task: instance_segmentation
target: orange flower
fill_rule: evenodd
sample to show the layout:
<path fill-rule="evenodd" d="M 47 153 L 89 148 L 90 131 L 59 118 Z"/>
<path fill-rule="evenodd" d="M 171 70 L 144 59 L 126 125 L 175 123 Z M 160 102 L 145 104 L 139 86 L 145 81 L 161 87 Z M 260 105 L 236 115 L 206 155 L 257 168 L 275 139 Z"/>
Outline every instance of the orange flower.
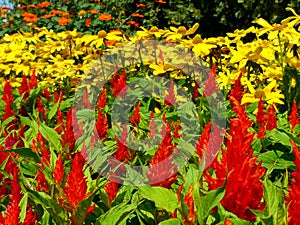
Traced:
<path fill-rule="evenodd" d="M 97 14 L 99 13 L 95 10 L 89 10 L 87 11 L 91 14 Z"/>
<path fill-rule="evenodd" d="M 55 14 L 46 14 L 42 17 L 46 19 L 47 19 L 51 18 L 55 16 Z"/>
<path fill-rule="evenodd" d="M 87 19 L 86 24 L 85 24 L 88 28 L 91 24 L 91 19 Z"/>
<path fill-rule="evenodd" d="M 129 25 L 132 25 L 136 27 L 137 28 L 139 28 L 139 24 L 137 22 L 133 21 L 127 21 L 128 26 Z"/>
<path fill-rule="evenodd" d="M 24 12 L 22 15 L 23 19 L 28 22 L 31 23 L 37 22 L 38 20 L 38 16 L 37 18 L 36 14 L 31 13 L 27 12 Z"/>
<path fill-rule="evenodd" d="M 53 13 L 56 17 L 56 15 L 68 16 L 68 12 L 66 12 L 58 10 L 52 10 L 52 15 Z"/>
<path fill-rule="evenodd" d="M 66 17 L 61 17 L 58 21 L 58 23 L 60 26 L 64 26 L 68 24 L 70 21 L 71 23 L 71 19 Z"/>
<path fill-rule="evenodd" d="M 112 46 L 117 42 L 114 40 L 105 40 L 105 45 L 108 46 Z"/>
<path fill-rule="evenodd" d="M 141 7 L 144 8 L 146 7 L 146 4 L 144 4 L 140 3 L 142 4 L 136 3 L 136 7 L 139 8 Z"/>
<path fill-rule="evenodd" d="M 134 13 L 130 16 L 135 17 L 143 18 L 145 16 L 143 15 L 138 13 Z"/>
<path fill-rule="evenodd" d="M 168 3 L 164 0 L 155 0 L 155 2 L 163 4 L 167 4 Z"/>
<path fill-rule="evenodd" d="M 52 3 L 48 2 L 41 2 L 43 3 L 38 3 L 37 6 L 41 8 L 46 8 Z"/>
<path fill-rule="evenodd" d="M 97 18 L 102 21 L 107 21 L 112 19 L 112 15 L 110 14 L 99 14 L 101 15 Z"/>

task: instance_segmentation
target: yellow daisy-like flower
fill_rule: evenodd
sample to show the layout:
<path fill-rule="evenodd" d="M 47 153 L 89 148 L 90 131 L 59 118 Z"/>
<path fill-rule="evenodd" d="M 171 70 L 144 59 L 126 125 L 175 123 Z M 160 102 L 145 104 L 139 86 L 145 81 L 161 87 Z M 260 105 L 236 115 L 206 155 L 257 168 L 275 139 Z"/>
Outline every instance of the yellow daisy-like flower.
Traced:
<path fill-rule="evenodd" d="M 284 104 L 284 103 L 281 99 L 285 98 L 283 97 L 285 96 L 278 91 L 279 90 L 272 91 L 277 85 L 276 80 L 272 80 L 265 88 L 259 88 L 255 90 L 255 89 L 248 80 L 247 82 L 247 86 L 250 93 L 245 93 L 241 101 L 241 104 L 257 102 L 261 99 L 260 98 L 261 96 L 263 100 L 267 101 L 267 103 L 271 105 L 271 104 L 276 103 L 280 104 Z"/>

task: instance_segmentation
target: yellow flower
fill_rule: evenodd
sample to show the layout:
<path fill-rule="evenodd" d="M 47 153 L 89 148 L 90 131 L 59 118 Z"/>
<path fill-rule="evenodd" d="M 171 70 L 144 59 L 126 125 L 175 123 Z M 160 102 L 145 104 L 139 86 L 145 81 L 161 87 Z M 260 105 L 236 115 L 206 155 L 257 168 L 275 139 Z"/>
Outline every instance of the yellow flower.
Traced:
<path fill-rule="evenodd" d="M 251 92 L 249 93 L 244 94 L 243 98 L 242 99 L 241 104 L 257 102 L 261 99 L 260 98 L 261 96 L 263 100 L 267 101 L 268 104 L 278 103 L 279 104 L 284 104 L 284 102 L 280 100 L 284 98 L 284 95 L 279 92 L 278 90 L 272 91 L 277 85 L 276 80 L 272 80 L 265 88 L 257 88 L 255 91 L 255 89 L 248 80 L 247 82 L 248 90 Z"/>
<path fill-rule="evenodd" d="M 198 23 L 197 23 L 193 25 L 193 27 L 188 30 L 183 26 L 180 26 L 177 28 L 171 26 L 169 31 L 163 36 L 165 36 L 167 41 L 169 40 L 173 40 L 175 41 L 182 38 L 182 37 L 186 35 L 190 35 L 194 33 L 198 29 L 199 25 Z"/>

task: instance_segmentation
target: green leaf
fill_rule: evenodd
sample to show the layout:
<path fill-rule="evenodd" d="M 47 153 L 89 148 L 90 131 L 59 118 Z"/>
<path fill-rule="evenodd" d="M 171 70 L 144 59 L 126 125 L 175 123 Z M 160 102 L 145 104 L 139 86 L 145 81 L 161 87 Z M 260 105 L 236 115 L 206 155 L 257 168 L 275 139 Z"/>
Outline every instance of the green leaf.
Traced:
<path fill-rule="evenodd" d="M 63 111 L 70 108 L 71 107 L 73 103 L 73 99 L 71 98 L 70 98 L 66 100 L 61 103 L 60 104 L 60 110 Z"/>
<path fill-rule="evenodd" d="M 45 210 L 49 212 L 49 213 L 53 219 L 57 224 L 66 225 L 70 224 L 70 222 L 68 220 L 68 215 L 64 208 L 61 206 L 50 196 L 43 192 L 38 192 L 27 189 L 27 191 L 32 199 L 36 204 L 40 204 Z"/>
<path fill-rule="evenodd" d="M 25 219 L 26 215 L 26 211 L 28 198 L 28 193 L 25 193 L 20 202 L 19 201 L 19 206 L 21 210 L 19 215 L 20 217 L 20 222 L 23 223 Z"/>
<path fill-rule="evenodd" d="M 6 150 L 6 152 L 13 152 L 20 155 L 21 156 L 27 159 L 32 160 L 36 162 L 40 162 L 40 160 L 37 154 L 38 153 L 36 153 L 30 148 L 16 148 L 18 149 L 14 149 Z"/>
<path fill-rule="evenodd" d="M 137 205 L 135 204 L 131 204 L 129 205 L 122 203 L 119 204 L 113 207 L 106 213 L 102 216 L 101 215 L 100 222 L 102 224 L 120 224 L 120 222 L 124 221 L 125 219 L 125 222 L 130 215 L 137 207 Z"/>
<path fill-rule="evenodd" d="M 274 129 L 270 131 L 265 135 L 269 138 L 269 139 L 273 141 L 273 143 L 279 143 L 290 147 L 291 145 L 290 141 L 290 137 L 283 131 L 278 129 Z"/>
<path fill-rule="evenodd" d="M 225 194 L 225 183 L 222 187 L 215 190 L 209 191 L 198 203 L 198 207 L 197 214 L 198 220 L 200 224 L 205 224 L 205 222 L 210 213 L 211 210 L 216 206 L 217 206 L 224 196 Z"/>
<path fill-rule="evenodd" d="M 178 208 L 178 200 L 176 194 L 172 191 L 168 189 L 161 187 L 142 186 L 141 188 L 140 186 L 139 192 L 142 197 L 154 202 L 156 207 L 164 209 L 171 213 L 173 213 L 176 208 Z"/>
<path fill-rule="evenodd" d="M 160 222 L 159 225 L 181 225 L 181 223 L 179 219 L 175 218 L 171 219 L 170 219 Z"/>
<path fill-rule="evenodd" d="M 262 166 L 269 169 L 286 169 L 294 166 L 292 159 L 288 160 L 287 159 L 287 155 L 283 152 L 273 150 L 275 151 L 268 151 L 259 155 L 257 160 L 260 161 L 262 161 Z"/>
<path fill-rule="evenodd" d="M 60 103 L 55 103 L 51 108 L 48 114 L 48 119 L 51 120 L 57 112 L 59 104 Z"/>
<path fill-rule="evenodd" d="M 86 216 L 87 211 L 95 195 L 96 194 L 92 194 L 86 199 L 81 201 L 77 206 L 74 211 L 74 219 L 76 223 L 76 224 L 80 225 L 84 223 Z"/>
<path fill-rule="evenodd" d="M 60 141 L 61 137 L 54 129 L 49 127 L 44 124 L 40 124 L 39 130 L 44 138 L 49 142 L 52 147 L 53 148 L 57 150 L 57 151 L 61 151 L 62 150 L 62 146 Z"/>

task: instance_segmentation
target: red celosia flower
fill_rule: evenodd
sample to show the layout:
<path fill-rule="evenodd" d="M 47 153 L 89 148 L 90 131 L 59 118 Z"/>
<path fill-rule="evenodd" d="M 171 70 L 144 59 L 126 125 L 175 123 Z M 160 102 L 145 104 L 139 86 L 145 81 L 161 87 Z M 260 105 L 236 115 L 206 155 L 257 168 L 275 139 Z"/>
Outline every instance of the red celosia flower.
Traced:
<path fill-rule="evenodd" d="M 212 122 L 210 121 L 205 127 L 201 135 L 198 139 L 198 143 L 197 143 L 195 152 L 199 155 L 199 161 L 201 161 L 207 147 L 210 135 L 211 127 Z"/>
<path fill-rule="evenodd" d="M 176 102 L 176 98 L 174 92 L 174 82 L 175 81 L 171 80 L 170 85 L 168 89 L 168 93 L 165 98 L 164 104 L 167 105 L 174 105 Z"/>
<path fill-rule="evenodd" d="M 86 109 L 91 109 L 92 107 L 92 105 L 89 99 L 89 95 L 87 90 L 85 88 L 84 93 L 82 99 L 82 103 L 81 101 L 82 107 L 84 107 Z"/>
<path fill-rule="evenodd" d="M 299 218 L 300 212 L 300 197 L 299 199 L 300 193 L 300 153 L 299 149 L 293 140 L 290 140 L 291 143 L 294 151 L 295 158 L 294 162 L 297 168 L 297 170 L 296 171 L 292 173 L 293 179 L 292 181 L 291 179 L 291 185 L 289 185 L 289 194 L 286 198 L 286 204 L 288 207 L 288 224 L 292 225 L 296 225 L 300 224 L 300 216 Z"/>
<path fill-rule="evenodd" d="M 18 89 L 20 95 L 24 94 L 23 99 L 27 100 L 26 99 L 28 98 L 30 90 L 28 84 L 27 79 L 25 75 L 22 76 L 22 81 L 21 85 Z"/>
<path fill-rule="evenodd" d="M 97 102 L 97 106 L 100 108 L 104 108 L 105 107 L 107 102 L 106 99 L 106 89 L 104 88 L 102 88 L 101 93 Z"/>
<path fill-rule="evenodd" d="M 61 142 L 63 147 L 69 146 L 68 147 L 69 152 L 74 148 L 75 140 L 75 136 L 73 131 L 73 122 L 75 123 L 74 124 L 78 124 L 77 121 L 75 112 L 73 115 L 72 111 L 72 109 L 71 107 L 67 113 L 66 120 L 66 124 L 64 132 L 62 135 L 62 140 Z M 79 131 L 80 133 L 80 129 L 76 129 L 78 133 Z M 72 118 L 74 115 L 74 119 Z M 75 121 L 72 120 L 76 120 L 76 121 Z M 75 128 L 74 129 L 75 131 Z"/>
<path fill-rule="evenodd" d="M 61 134 L 63 132 L 64 128 L 64 124 L 63 122 L 64 116 L 60 109 L 58 109 L 57 112 L 57 118 L 56 122 L 57 126 L 55 129 L 58 134 Z"/>
<path fill-rule="evenodd" d="M 196 81 L 195 84 L 192 94 L 193 99 L 195 100 L 199 97 L 201 96 L 198 90 L 200 87 L 198 83 Z"/>
<path fill-rule="evenodd" d="M 118 190 L 118 185 L 117 183 L 113 181 L 109 181 L 108 184 L 105 185 L 104 189 L 109 198 L 110 203 L 114 200 L 117 194 Z"/>
<path fill-rule="evenodd" d="M 115 98 L 119 95 L 124 99 L 124 98 L 126 94 L 126 86 L 127 88 L 126 81 L 126 72 L 124 69 L 121 76 L 117 75 L 119 74 L 114 74 L 112 79 L 111 84 L 112 92 Z"/>
<path fill-rule="evenodd" d="M 150 120 L 148 124 L 149 124 L 150 132 L 149 136 L 151 137 L 155 136 L 156 132 L 155 128 L 155 124 L 154 120 Z M 153 119 L 154 118 L 154 114 L 153 110 L 150 114 L 150 119 Z"/>
<path fill-rule="evenodd" d="M 137 124 L 139 123 L 141 118 L 140 115 L 140 102 L 139 100 L 138 104 L 137 104 L 132 116 L 130 118 L 130 123 L 135 126 L 135 125 L 139 125 Z"/>
<path fill-rule="evenodd" d="M 31 76 L 30 75 L 29 88 L 32 89 L 33 89 L 37 87 L 37 84 L 38 86 L 36 75 L 34 70 Z"/>
<path fill-rule="evenodd" d="M 277 119 L 275 113 L 274 105 L 272 105 L 272 106 L 268 108 L 267 113 L 265 116 L 267 123 L 266 128 L 267 130 L 271 130 L 275 128 L 277 128 Z"/>
<path fill-rule="evenodd" d="M 218 92 L 218 87 L 216 81 L 216 64 L 214 64 L 211 70 L 212 71 L 209 71 L 207 80 L 205 80 L 204 93 L 205 97 L 208 97 L 212 95 L 213 94 Z"/>
<path fill-rule="evenodd" d="M 175 151 L 176 147 L 172 142 L 172 139 L 170 127 L 170 122 L 168 122 L 166 127 L 163 128 L 161 134 L 165 134 L 164 138 L 161 143 L 152 159 L 151 159 L 149 164 L 150 166 L 149 171 L 148 169 L 147 175 L 149 179 L 150 184 L 156 186 L 161 186 L 163 187 L 170 188 L 171 184 L 174 183 L 177 178 L 176 172 L 177 168 L 176 164 L 173 163 L 173 157 L 170 155 Z"/>
<path fill-rule="evenodd" d="M 98 112 L 98 117 L 96 121 L 96 128 L 98 135 L 100 139 L 101 140 L 107 139 L 106 138 L 108 130 L 108 122 L 106 114 L 103 114 L 100 109 L 99 107 Z"/>
<path fill-rule="evenodd" d="M 119 161 L 123 162 L 128 160 L 128 157 L 129 153 L 127 147 L 127 142 L 128 132 L 126 126 L 121 127 L 123 128 L 122 134 L 120 138 L 117 142 L 117 150 L 115 154 L 114 153 L 114 158 Z"/>
<path fill-rule="evenodd" d="M 226 218 L 224 222 L 224 225 L 235 225 L 229 220 L 231 219 Z"/>
<path fill-rule="evenodd" d="M 74 210 L 79 203 L 80 202 L 88 197 L 87 193 L 87 184 L 86 179 L 84 176 L 84 168 L 83 170 L 84 164 L 84 160 L 80 152 L 77 152 L 74 157 L 72 161 L 71 169 L 69 174 L 67 177 L 66 185 L 64 188 L 64 193 L 72 208 Z"/>
<path fill-rule="evenodd" d="M 29 208 L 26 212 L 26 216 L 24 221 L 24 225 L 35 225 L 37 221 L 37 214 L 35 213 L 30 209 Z"/>
<path fill-rule="evenodd" d="M 188 207 L 187 217 L 188 218 L 184 219 L 184 224 L 192 225 L 196 223 L 197 217 L 197 215 L 194 206 L 194 201 L 192 193 L 193 189 L 193 185 L 191 184 L 186 195 L 185 194 L 184 201 L 185 205 L 189 206 Z"/>
<path fill-rule="evenodd" d="M 240 73 L 239 77 L 237 79 L 234 84 L 234 88 L 230 91 L 229 96 L 233 97 L 234 98 L 240 103 L 244 93 L 242 91 L 242 87 L 243 87 L 241 83 L 241 81 L 242 73 Z"/>
<path fill-rule="evenodd" d="M 59 154 L 56 162 L 55 168 L 53 172 L 53 177 L 55 181 L 56 181 L 58 185 L 61 185 L 64 175 L 64 166 L 62 160 L 61 154 Z"/>
<path fill-rule="evenodd" d="M 289 121 L 293 129 L 297 124 L 300 124 L 300 120 L 299 118 L 297 106 L 297 102 L 294 100 L 290 115 L 289 116 Z"/>
<path fill-rule="evenodd" d="M 264 107 L 263 102 L 261 96 L 258 104 L 258 111 L 256 115 L 256 122 L 262 126 L 262 125 L 266 123 L 265 122 Z"/>
<path fill-rule="evenodd" d="M 46 120 L 47 116 L 46 118 L 46 110 L 44 105 L 41 99 L 39 98 L 35 99 L 37 100 L 37 111 L 40 115 L 43 120 Z"/>
<path fill-rule="evenodd" d="M 212 166 L 212 167 L 216 173 L 217 179 L 212 178 L 209 174 L 206 173 L 207 181 L 210 187 L 212 186 L 216 187 L 215 181 L 219 179 L 225 180 L 226 176 L 226 169 L 228 172 L 228 176 L 226 184 L 226 190 L 225 195 L 221 202 L 225 209 L 234 213 L 240 218 L 251 221 L 255 220 L 255 216 L 249 209 L 263 210 L 264 206 L 261 202 L 263 195 L 263 185 L 259 179 L 265 175 L 265 169 L 261 167 L 261 162 L 257 166 L 256 161 L 257 157 L 253 157 L 253 151 L 251 148 L 251 144 L 254 139 L 254 133 L 250 133 L 248 130 L 252 124 L 248 118 L 245 118 L 246 114 L 243 107 L 240 106 L 237 101 L 234 108 L 239 118 L 230 118 L 230 134 L 228 134 L 226 143 L 227 149 L 223 151 L 223 156 L 221 162 L 218 163 L 216 159 Z"/>
<path fill-rule="evenodd" d="M 7 207 L 6 211 L 6 215 L 4 219 L 4 223 L 2 224 L 9 225 L 17 225 L 21 224 L 19 221 L 19 215 L 21 211 L 19 204 L 20 200 L 22 199 L 21 188 L 18 182 L 18 170 L 16 166 L 13 171 L 13 179 L 11 183 L 11 193 L 9 197 L 10 201 L 10 202 Z"/>
<path fill-rule="evenodd" d="M 14 101 L 14 97 L 12 95 L 12 88 L 10 82 L 7 80 L 4 85 L 2 100 L 5 102 L 4 114 L 2 116 L 2 122 L 6 120 L 6 119 L 11 117 L 15 115 L 15 113 L 13 109 L 12 110 L 12 105 Z M 17 124 L 15 123 L 18 121 L 12 121 L 12 122 L 8 124 L 6 128 L 9 130 L 12 130 L 17 128 Z"/>
<path fill-rule="evenodd" d="M 257 133 L 258 137 L 257 135 L 257 138 L 264 138 L 266 133 L 266 124 L 265 126 L 266 122 L 264 121 L 262 121 L 260 127 L 260 128 Z"/>

